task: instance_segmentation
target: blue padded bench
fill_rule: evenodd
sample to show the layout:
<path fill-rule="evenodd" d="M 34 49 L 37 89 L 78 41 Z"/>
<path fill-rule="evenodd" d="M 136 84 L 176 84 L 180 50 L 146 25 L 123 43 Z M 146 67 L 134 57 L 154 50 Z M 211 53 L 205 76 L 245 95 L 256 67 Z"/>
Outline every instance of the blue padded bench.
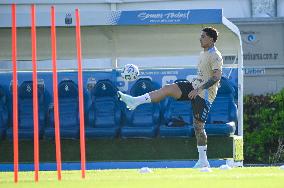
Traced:
<path fill-rule="evenodd" d="M 99 80 L 96 84 L 91 90 L 91 104 L 90 108 L 88 112 L 88 126 L 85 127 L 85 133 L 86 137 L 99 138 L 112 138 L 117 137 L 119 132 L 119 128 L 121 123 L 122 114 L 117 94 L 118 89 L 116 87 L 110 80 Z"/>
<path fill-rule="evenodd" d="M 126 110 L 126 121 L 121 129 L 121 137 L 126 138 L 151 138 L 155 137 L 157 133 L 157 129 L 160 123 L 160 112 L 161 108 L 159 103 L 147 103 L 139 106 L 134 110 L 130 111 L 131 110 Z M 139 96 L 151 91 L 158 89 L 159 87 L 152 82 L 149 78 L 141 78 L 135 82 L 130 91 L 130 95 L 135 96 Z"/>
<path fill-rule="evenodd" d="M 221 82 L 220 81 L 221 86 L 218 90 L 218 92 L 215 100 L 212 104 L 208 118 L 205 128 L 207 135 L 222 136 L 227 136 L 232 135 L 234 134 L 236 130 L 237 116 L 237 107 L 234 101 L 234 97 L 235 91 L 231 84 L 230 83 L 227 78 L 222 77 Z"/>
<path fill-rule="evenodd" d="M 0 88 L 0 139 L 4 139 L 6 135 L 6 131 L 8 124 L 8 114 L 7 99 L 7 95 L 3 87 L 1 85 Z"/>
<path fill-rule="evenodd" d="M 34 129 L 33 108 L 33 81 L 25 81 L 19 86 L 18 93 L 18 138 L 21 139 L 33 139 L 34 137 Z M 38 122 L 39 138 L 43 138 L 42 137 L 44 133 L 44 128 L 46 121 L 45 97 L 45 88 L 43 80 L 38 80 L 38 85 L 37 83 L 38 89 Z M 7 130 L 7 135 L 9 139 L 13 139 L 13 126 Z"/>
<path fill-rule="evenodd" d="M 78 90 L 78 85 L 71 80 L 65 79 L 59 83 L 58 88 L 59 111 L 60 133 L 60 137 L 63 138 L 69 138 L 74 139 L 79 138 L 79 129 L 80 125 L 79 116 L 79 109 Z M 49 120 L 50 126 L 45 129 L 45 136 L 48 138 L 54 138 L 55 136 L 54 123 L 54 114 L 53 109 L 49 109 Z"/>
<path fill-rule="evenodd" d="M 160 126 L 160 137 L 192 137 L 194 134 L 194 130 L 192 124 L 193 120 L 191 103 L 188 101 L 178 101 L 172 98 L 169 98 L 165 105 L 164 117 L 164 121 L 163 125 Z"/>

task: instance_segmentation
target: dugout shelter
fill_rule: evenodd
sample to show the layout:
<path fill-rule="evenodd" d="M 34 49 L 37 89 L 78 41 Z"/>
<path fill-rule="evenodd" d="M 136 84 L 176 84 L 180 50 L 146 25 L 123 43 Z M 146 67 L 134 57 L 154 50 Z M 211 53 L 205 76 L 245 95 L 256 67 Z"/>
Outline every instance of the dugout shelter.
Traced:
<path fill-rule="evenodd" d="M 235 101 L 237 105 L 237 131 L 230 138 L 232 152 L 229 158 L 239 161 L 243 161 L 243 62 L 242 43 L 239 30 L 234 24 L 224 17 L 221 9 L 195 9 L 189 10 L 146 10 L 124 11 L 81 11 L 83 71 L 85 83 L 91 77 L 95 77 L 96 80 L 109 79 L 113 81 L 119 90 L 129 92 L 134 83 L 127 83 L 120 78 L 120 71 L 123 66 L 128 63 L 136 64 L 141 69 L 141 77 L 153 79 L 161 86 L 179 79 L 185 78 L 189 80 L 195 76 L 198 55 L 201 50 L 199 42 L 200 31 L 207 26 L 214 26 L 220 33 L 216 46 L 223 56 L 235 56 L 234 61 L 229 63 L 224 62 L 223 77 L 227 78 L 236 90 Z M 76 78 L 74 71 L 77 71 L 74 29 L 75 23 L 74 12 L 60 9 L 56 12 L 57 40 L 58 46 L 57 51 L 58 61 L 59 79 Z M 49 12 L 40 9 L 37 13 L 38 74 L 39 78 L 44 79 L 46 90 L 52 93 L 52 83 L 48 79 L 51 74 L 51 51 L 49 37 L 50 22 L 49 17 Z M 30 18 L 29 13 L 21 12 L 21 16 L 18 16 L 19 47 L 18 59 L 20 80 L 26 80 L 31 74 L 31 53 L 29 48 L 30 40 L 29 34 Z M 9 89 L 11 74 L 11 48 L 1 44 L 0 49 L 0 67 L 2 71 L 0 76 L 4 86 Z M 7 19 L 0 19 L 0 43 L 10 44 L 10 29 L 11 25 L 9 12 L 3 12 L 0 16 Z M 123 143 L 119 141 L 118 145 Z"/>

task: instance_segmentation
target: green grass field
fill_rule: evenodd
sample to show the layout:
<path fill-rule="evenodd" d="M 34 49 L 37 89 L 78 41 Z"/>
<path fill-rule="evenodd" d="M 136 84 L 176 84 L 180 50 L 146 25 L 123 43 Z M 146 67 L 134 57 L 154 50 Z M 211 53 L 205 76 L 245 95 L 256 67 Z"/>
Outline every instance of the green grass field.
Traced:
<path fill-rule="evenodd" d="M 57 172 L 43 171 L 39 172 L 39 182 L 35 183 L 34 180 L 34 172 L 19 172 L 19 181 L 16 185 L 13 181 L 13 172 L 0 172 L 0 187 L 7 188 L 13 188 L 17 187 L 24 188 L 82 188 L 112 188 L 110 187 L 123 188 L 127 187 L 136 188 L 144 187 L 151 188 L 196 188 L 221 188 L 225 187 L 236 188 L 261 188 L 265 187 L 278 188 L 284 188 L 284 170 L 280 170 L 279 167 L 248 167 L 244 168 L 236 168 L 229 170 L 221 170 L 217 168 L 212 168 L 212 172 L 201 172 L 196 169 L 152 169 L 152 172 L 143 174 L 139 173 L 138 169 L 124 170 L 87 170 L 85 179 L 81 179 L 81 171 L 62 171 L 62 181 L 57 181 Z"/>

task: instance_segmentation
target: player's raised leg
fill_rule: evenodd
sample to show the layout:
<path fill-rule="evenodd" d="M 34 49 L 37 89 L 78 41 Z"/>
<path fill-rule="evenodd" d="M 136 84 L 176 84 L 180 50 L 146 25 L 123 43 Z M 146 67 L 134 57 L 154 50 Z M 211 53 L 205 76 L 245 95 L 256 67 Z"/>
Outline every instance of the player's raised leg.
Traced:
<path fill-rule="evenodd" d="M 134 110 L 137 106 L 141 104 L 154 102 L 158 102 L 164 99 L 165 97 L 170 96 L 176 99 L 180 98 L 182 93 L 180 89 L 176 83 L 172 84 L 166 85 L 160 89 L 153 91 L 137 97 L 133 97 L 129 95 L 123 93 L 119 91 L 118 92 L 118 93 L 120 100 L 124 102 L 130 110 Z"/>

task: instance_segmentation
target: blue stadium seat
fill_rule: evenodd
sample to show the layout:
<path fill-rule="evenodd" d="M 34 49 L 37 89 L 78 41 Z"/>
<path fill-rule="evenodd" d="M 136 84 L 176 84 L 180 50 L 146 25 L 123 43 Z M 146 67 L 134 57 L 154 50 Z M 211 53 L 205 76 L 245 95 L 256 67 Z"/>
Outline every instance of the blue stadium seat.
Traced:
<path fill-rule="evenodd" d="M 150 138 L 155 137 L 157 133 L 157 129 L 160 123 L 160 112 L 161 108 L 159 103 L 147 103 L 139 106 L 134 110 L 132 111 L 127 110 L 126 115 L 126 121 L 121 129 L 121 135 L 123 138 L 134 137 L 141 137 Z M 130 94 L 133 96 L 138 96 L 154 90 L 159 88 L 158 87 L 158 86 L 153 83 L 149 78 L 142 78 L 138 80 L 137 80 L 135 84 L 131 87 Z"/>
<path fill-rule="evenodd" d="M 88 126 L 85 127 L 85 133 L 86 137 L 97 138 L 113 138 L 118 136 L 120 124 L 121 124 L 122 112 L 119 103 L 120 103 L 118 99 L 116 86 L 109 80 L 99 80 L 96 84 L 91 90 L 91 105 L 88 111 Z"/>
<path fill-rule="evenodd" d="M 192 123 L 193 122 L 192 109 L 191 103 L 188 101 L 178 101 L 172 98 L 170 98 L 166 103 L 165 107 L 163 125 L 160 126 L 160 136 L 163 137 L 191 137 L 194 135 L 194 131 Z"/>
<path fill-rule="evenodd" d="M 207 135 L 222 136 L 227 136 L 232 135 L 235 133 L 237 120 L 237 107 L 234 101 L 235 90 L 234 89 L 230 83 L 226 78 L 222 77 L 221 82 L 220 81 L 221 87 L 218 89 L 218 93 L 215 100 L 212 104 L 208 118 L 205 128 Z"/>
<path fill-rule="evenodd" d="M 7 99 L 7 95 L 3 87 L 1 85 L 0 88 L 0 139 L 4 139 L 6 135 L 6 131 L 8 124 L 8 114 Z"/>
<path fill-rule="evenodd" d="M 174 99 L 169 97 L 165 101 L 163 108 L 163 123 L 160 127 L 160 136 L 163 137 L 191 137 L 194 135 L 194 131 L 192 123 L 193 123 L 192 107 L 190 102 L 188 101 L 178 101 Z M 175 83 L 179 81 L 185 81 L 187 80 L 181 79 L 177 79 Z"/>
<path fill-rule="evenodd" d="M 19 86 L 18 93 L 18 138 L 21 139 L 33 139 L 34 135 L 34 129 L 33 108 L 33 81 L 25 81 Z M 38 122 L 39 138 L 43 138 L 42 137 L 44 133 L 44 128 L 46 121 L 45 95 L 45 88 L 43 80 L 38 80 Z M 13 127 L 10 127 L 7 131 L 7 135 L 9 139 L 13 139 Z"/>
<path fill-rule="evenodd" d="M 78 90 L 78 86 L 72 80 L 64 79 L 59 84 L 58 88 L 59 110 L 60 132 L 61 139 L 62 138 L 69 138 L 74 139 L 79 138 L 80 121 L 79 120 L 79 109 Z M 50 126 L 45 129 L 45 136 L 48 138 L 53 138 L 55 137 L 54 128 L 54 114 L 53 109 L 49 109 L 49 118 Z"/>

